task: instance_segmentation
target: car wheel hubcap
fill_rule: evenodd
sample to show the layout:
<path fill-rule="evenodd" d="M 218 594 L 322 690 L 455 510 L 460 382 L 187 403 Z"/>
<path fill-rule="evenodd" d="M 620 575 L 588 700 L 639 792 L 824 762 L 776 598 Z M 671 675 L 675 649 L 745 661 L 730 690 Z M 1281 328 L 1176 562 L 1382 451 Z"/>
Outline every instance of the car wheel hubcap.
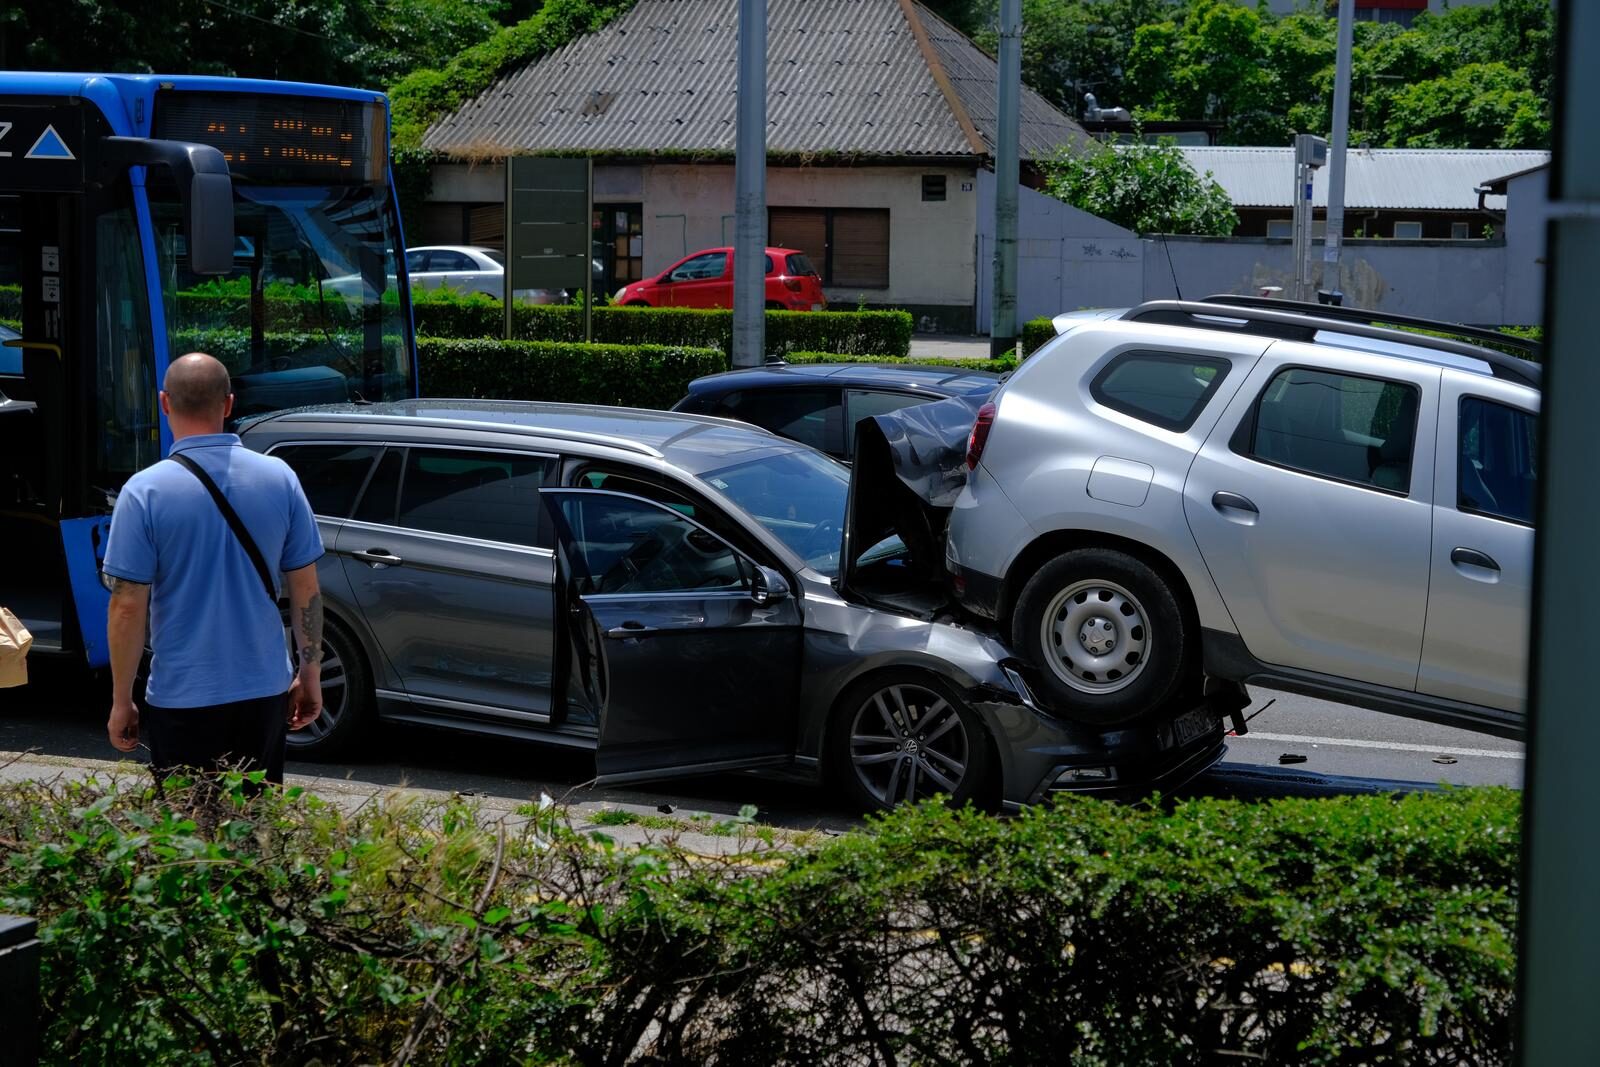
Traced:
<path fill-rule="evenodd" d="M 323 708 L 318 718 L 301 730 L 289 732 L 287 736 L 290 745 L 304 745 L 316 743 L 330 734 L 344 713 L 349 700 L 346 667 L 335 646 L 325 640 L 322 649 L 321 681 Z M 293 631 L 286 625 L 285 636 L 292 661 L 295 655 Z"/>
<path fill-rule="evenodd" d="M 1107 694 L 1126 688 L 1140 675 L 1148 659 L 1151 643 L 1148 617 L 1139 601 L 1125 588 L 1100 578 L 1070 584 L 1053 598 L 1043 616 L 1040 636 L 1047 666 L 1063 682 L 1082 693 Z"/>
<path fill-rule="evenodd" d="M 924 798 L 935 793 L 956 794 L 964 780 L 970 760 L 970 738 L 956 706 L 926 687 L 914 685 L 896 685 L 877 691 L 856 710 L 851 723 L 850 752 L 852 767 L 859 782 L 879 803 L 888 806 Z"/>

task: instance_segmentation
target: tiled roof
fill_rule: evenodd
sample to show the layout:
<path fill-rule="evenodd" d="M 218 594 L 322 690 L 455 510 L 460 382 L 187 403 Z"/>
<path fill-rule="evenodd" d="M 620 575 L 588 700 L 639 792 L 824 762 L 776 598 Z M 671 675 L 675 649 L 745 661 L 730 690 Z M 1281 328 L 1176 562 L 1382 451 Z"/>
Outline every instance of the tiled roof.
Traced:
<path fill-rule="evenodd" d="M 1549 162 L 1549 152 L 1526 150 L 1407 149 L 1351 149 L 1347 153 L 1345 205 L 1348 210 L 1477 210 L 1477 187 L 1497 176 L 1526 170 Z M 1200 174 L 1209 170 L 1238 207 L 1290 207 L 1293 196 L 1293 149 L 1289 147 L 1179 147 L 1191 165 Z M 1313 201 L 1316 206 L 1327 205 L 1328 166 L 1314 170 Z M 1491 210 L 1505 210 L 1504 196 L 1487 196 L 1484 206 Z"/>
<path fill-rule="evenodd" d="M 642 0 L 606 27 L 501 77 L 491 88 L 430 128 L 423 145 L 447 155 L 483 156 L 554 152 L 649 155 L 730 155 L 735 143 L 737 56 L 737 0 Z M 980 156 L 993 151 L 995 63 L 969 40 L 911 0 L 770 0 L 768 7 L 768 144 L 771 154 L 864 156 L 880 158 Z M 1061 143 L 1083 144 L 1087 135 L 1071 120 L 1030 90 L 1024 92 L 1021 145 L 1023 156 L 1048 155 Z"/>

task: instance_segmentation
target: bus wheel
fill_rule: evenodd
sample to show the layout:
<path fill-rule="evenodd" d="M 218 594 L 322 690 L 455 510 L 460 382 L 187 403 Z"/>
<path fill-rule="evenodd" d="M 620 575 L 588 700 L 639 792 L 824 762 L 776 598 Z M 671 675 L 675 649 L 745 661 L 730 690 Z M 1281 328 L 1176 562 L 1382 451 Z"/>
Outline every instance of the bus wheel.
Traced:
<path fill-rule="evenodd" d="M 331 618 L 325 621 L 321 677 L 323 708 L 318 718 L 300 730 L 287 733 L 288 754 L 291 759 L 327 760 L 337 758 L 347 750 L 364 728 L 373 702 L 372 680 L 359 643 L 344 626 Z M 293 635 L 285 619 L 285 632 L 293 657 Z"/>

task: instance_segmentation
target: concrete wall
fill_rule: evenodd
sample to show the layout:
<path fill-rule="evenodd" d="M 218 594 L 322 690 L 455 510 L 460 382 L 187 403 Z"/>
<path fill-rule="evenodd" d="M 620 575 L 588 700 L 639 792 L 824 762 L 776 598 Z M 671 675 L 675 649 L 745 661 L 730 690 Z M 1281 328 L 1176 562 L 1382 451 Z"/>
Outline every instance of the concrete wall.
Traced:
<path fill-rule="evenodd" d="M 1135 233 L 1026 187 L 1019 189 L 1018 322 L 1086 307 L 1124 306 L 1139 302 L 1143 291 L 1146 245 Z M 991 171 L 978 174 L 979 210 L 979 261 L 977 327 L 980 334 L 990 330 L 993 284 L 995 178 Z"/>
<path fill-rule="evenodd" d="M 887 208 L 890 212 L 890 286 L 886 289 L 828 288 L 829 302 L 852 307 L 858 303 L 909 308 L 927 328 L 970 329 L 976 281 L 975 227 L 979 211 L 976 178 L 973 168 L 930 167 L 818 167 L 769 167 L 767 177 L 767 201 L 770 207 Z M 734 237 L 734 167 L 730 164 L 599 164 L 594 177 L 596 203 L 639 203 L 643 205 L 643 269 L 647 275 L 660 272 L 684 255 L 702 248 L 731 245 Z M 434 167 L 433 202 L 503 202 L 504 168 L 498 165 L 445 164 Z M 945 175 L 946 200 L 931 202 L 921 200 L 921 179 L 924 174 Z"/>
<path fill-rule="evenodd" d="M 1509 317 L 1506 295 L 1508 245 L 1503 242 L 1461 241 L 1351 241 L 1343 247 L 1339 284 L 1348 305 L 1470 324 L 1496 324 L 1531 321 Z M 1143 299 L 1198 297 L 1217 292 L 1253 293 L 1268 285 L 1282 286 L 1287 294 L 1294 274 L 1290 242 L 1282 239 L 1165 237 L 1148 240 L 1143 273 Z M 1319 288 L 1325 288 L 1320 255 L 1315 264 L 1314 279 Z"/>

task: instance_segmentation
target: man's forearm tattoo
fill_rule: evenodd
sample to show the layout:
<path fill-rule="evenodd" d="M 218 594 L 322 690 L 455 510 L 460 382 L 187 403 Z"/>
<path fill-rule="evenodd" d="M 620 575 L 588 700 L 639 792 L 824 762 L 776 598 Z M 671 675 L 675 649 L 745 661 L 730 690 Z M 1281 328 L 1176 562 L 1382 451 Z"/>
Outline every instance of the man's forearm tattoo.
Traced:
<path fill-rule="evenodd" d="M 300 663 L 304 664 L 320 662 L 323 641 L 324 619 L 322 600 L 319 592 L 312 595 L 308 602 L 301 610 L 300 626 L 302 643 L 299 652 Z"/>

